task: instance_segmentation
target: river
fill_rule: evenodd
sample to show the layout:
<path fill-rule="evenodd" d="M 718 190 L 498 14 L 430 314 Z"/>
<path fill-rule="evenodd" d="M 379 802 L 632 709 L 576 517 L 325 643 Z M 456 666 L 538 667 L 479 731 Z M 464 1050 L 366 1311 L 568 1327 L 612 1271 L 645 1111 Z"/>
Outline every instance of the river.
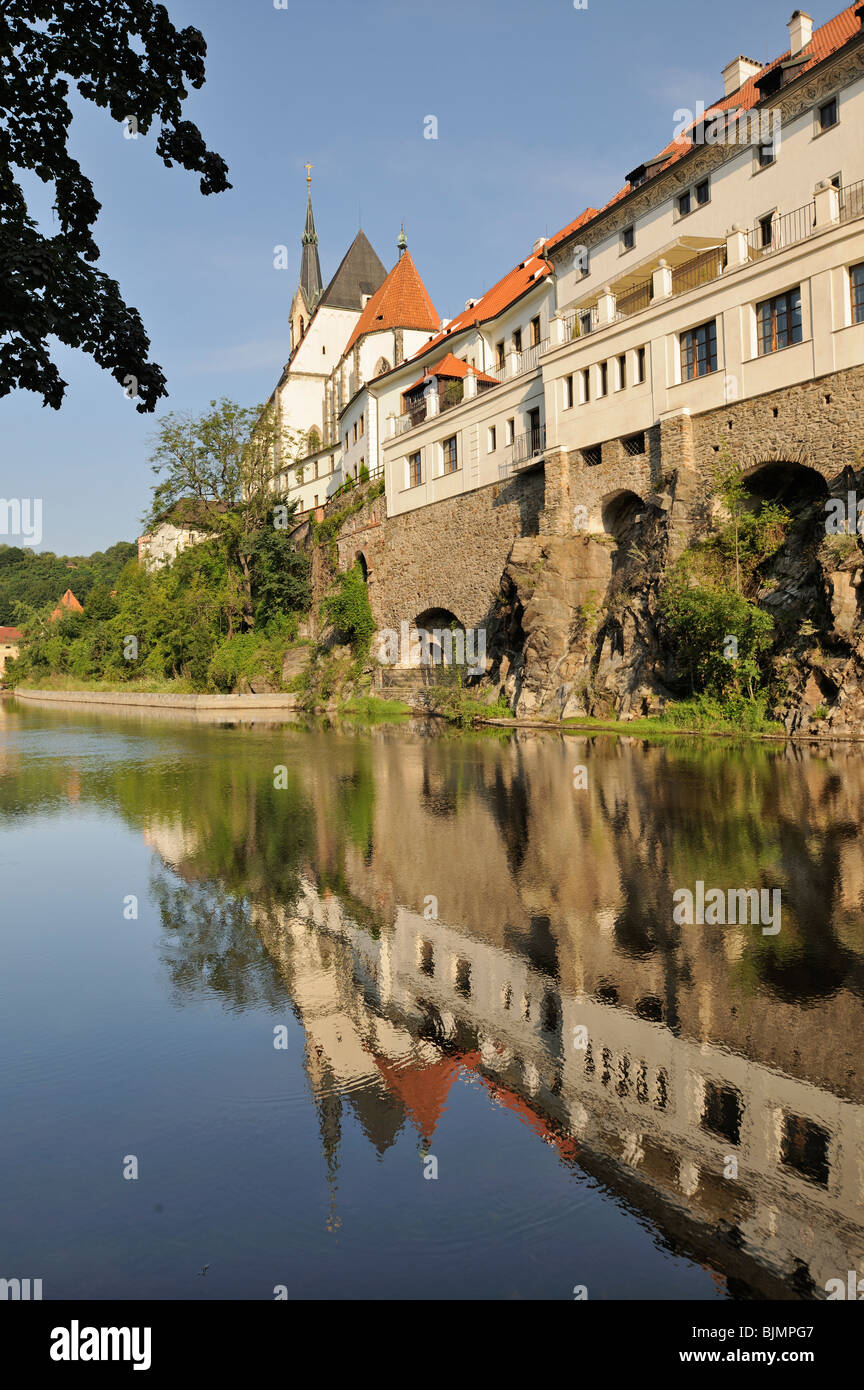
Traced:
<path fill-rule="evenodd" d="M 0 988 L 0 1166 L 3 1179 L 2 1277 L 41 1278 L 44 1299 L 496 1298 L 625 1299 L 825 1298 L 829 1281 L 864 1268 L 864 923 L 864 753 L 858 750 L 530 734 L 456 734 L 421 724 L 316 730 L 289 724 L 222 724 L 10 702 L 0 703 L 0 799 L 3 967 Z M 697 887 L 781 892 L 780 929 L 674 920 L 674 894 Z"/>

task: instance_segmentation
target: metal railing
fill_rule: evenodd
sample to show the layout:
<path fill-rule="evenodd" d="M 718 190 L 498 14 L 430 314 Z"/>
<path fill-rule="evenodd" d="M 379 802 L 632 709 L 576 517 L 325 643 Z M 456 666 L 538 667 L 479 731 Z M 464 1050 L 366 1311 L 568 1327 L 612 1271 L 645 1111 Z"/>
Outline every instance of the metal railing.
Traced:
<path fill-rule="evenodd" d="M 650 306 L 653 296 L 653 276 L 636 285 L 616 299 L 616 307 L 619 317 L 627 317 Z"/>
<path fill-rule="evenodd" d="M 596 304 L 587 308 L 582 308 L 560 315 L 561 320 L 564 326 L 564 340 L 568 341 L 585 336 L 595 331 L 598 326 L 598 308 Z"/>
<path fill-rule="evenodd" d="M 816 231 L 816 219 L 815 204 L 812 200 L 807 204 L 787 214 L 771 216 L 770 223 L 767 217 L 748 232 L 749 257 L 753 260 L 779 252 L 806 239 Z"/>
<path fill-rule="evenodd" d="M 508 461 L 510 468 L 529 460 L 541 457 L 545 451 L 546 441 L 546 427 L 545 423 L 533 428 L 521 435 L 516 437 L 510 447 L 510 452 Z"/>
<path fill-rule="evenodd" d="M 449 383 L 439 395 L 439 414 L 447 411 L 461 404 L 465 398 L 464 387 L 461 382 Z M 452 389 L 451 391 L 451 386 L 460 390 Z"/>
<path fill-rule="evenodd" d="M 523 350 L 513 372 L 514 376 L 522 375 L 538 366 L 540 357 L 549 348 L 549 338 L 540 341 Z"/>
<path fill-rule="evenodd" d="M 864 179 L 840 188 L 840 222 L 842 223 L 864 215 Z"/>
<path fill-rule="evenodd" d="M 716 279 L 724 272 L 727 262 L 727 250 L 725 245 L 710 249 L 672 270 L 672 294 L 676 295 L 684 293 Z"/>

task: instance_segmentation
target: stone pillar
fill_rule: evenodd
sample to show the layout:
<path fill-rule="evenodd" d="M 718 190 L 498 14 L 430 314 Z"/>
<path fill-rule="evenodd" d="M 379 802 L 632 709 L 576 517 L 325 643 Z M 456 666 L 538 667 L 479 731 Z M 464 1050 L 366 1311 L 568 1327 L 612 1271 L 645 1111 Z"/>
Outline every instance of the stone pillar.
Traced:
<path fill-rule="evenodd" d="M 506 367 L 506 376 L 510 378 L 519 374 L 522 354 L 512 349 L 506 355 L 505 359 Z"/>
<path fill-rule="evenodd" d="M 477 377 L 475 372 L 470 366 L 464 379 L 464 399 L 470 399 L 476 397 L 477 393 Z"/>
<path fill-rule="evenodd" d="M 818 229 L 839 223 L 840 213 L 840 198 L 839 191 L 829 180 L 823 180 L 817 184 L 814 197 L 815 207 L 815 224 Z"/>
<path fill-rule="evenodd" d="M 608 285 L 603 287 L 597 306 L 597 318 L 598 326 L 615 322 L 617 311 L 617 304 L 616 297 Z"/>
<path fill-rule="evenodd" d="M 726 234 L 727 252 L 727 269 L 732 269 L 747 264 L 749 260 L 749 249 L 747 233 L 736 223 Z"/>
<path fill-rule="evenodd" d="M 689 410 L 683 409 L 660 416 L 660 468 L 663 473 L 677 472 L 672 504 L 668 512 L 668 532 L 669 538 L 668 561 L 673 562 L 678 558 L 691 537 L 694 519 L 693 513 L 698 497 L 698 482 L 695 466 L 692 419 Z"/>
<path fill-rule="evenodd" d="M 661 259 L 658 267 L 654 270 L 652 278 L 653 284 L 653 291 L 652 302 L 669 298 L 672 294 L 672 271 L 665 259 Z"/>
<path fill-rule="evenodd" d="M 573 523 L 569 475 L 568 452 L 562 448 L 553 446 L 545 452 L 545 490 L 544 509 L 539 516 L 539 534 L 544 535 L 569 535 L 573 533 Z"/>
<path fill-rule="evenodd" d="M 424 397 L 426 404 L 426 418 L 429 419 L 439 414 L 439 408 L 440 404 L 437 386 L 437 380 L 433 379 L 426 388 L 424 393 Z"/>
<path fill-rule="evenodd" d="M 557 316 L 551 320 L 551 336 L 553 345 L 562 345 L 570 341 L 571 337 L 572 329 L 569 329 L 566 319 L 560 316 Z"/>

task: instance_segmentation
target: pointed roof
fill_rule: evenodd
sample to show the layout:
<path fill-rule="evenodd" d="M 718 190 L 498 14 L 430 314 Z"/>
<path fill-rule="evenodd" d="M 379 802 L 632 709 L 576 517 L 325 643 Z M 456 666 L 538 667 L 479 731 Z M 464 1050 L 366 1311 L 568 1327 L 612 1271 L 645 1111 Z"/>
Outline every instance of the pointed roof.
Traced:
<path fill-rule="evenodd" d="M 380 288 L 386 277 L 386 270 L 362 230 L 360 229 L 331 280 L 321 296 L 319 303 L 332 308 L 352 309 L 360 312 L 363 308 L 363 295 L 372 295 Z"/>
<path fill-rule="evenodd" d="M 448 352 L 441 361 L 421 375 L 418 380 L 404 390 L 402 394 L 407 394 L 423 384 L 427 377 L 465 378 L 471 372 L 480 381 L 497 384 L 499 379 L 472 367 L 465 361 Z"/>
<path fill-rule="evenodd" d="M 357 340 L 367 334 L 398 328 L 437 331 L 440 319 L 409 252 L 405 250 L 387 276 L 384 282 L 368 302 L 345 348 L 346 356 Z"/>
<path fill-rule="evenodd" d="M 84 612 L 83 607 L 71 590 L 67 588 L 58 605 L 53 611 L 50 620 L 53 621 L 62 616 L 64 609 L 73 611 Z"/>
<path fill-rule="evenodd" d="M 322 288 L 322 281 L 318 248 L 318 241 L 311 201 L 311 190 L 307 194 L 306 222 L 302 238 L 302 252 L 300 278 L 299 284 L 310 309 L 314 308 L 321 294 Z"/>

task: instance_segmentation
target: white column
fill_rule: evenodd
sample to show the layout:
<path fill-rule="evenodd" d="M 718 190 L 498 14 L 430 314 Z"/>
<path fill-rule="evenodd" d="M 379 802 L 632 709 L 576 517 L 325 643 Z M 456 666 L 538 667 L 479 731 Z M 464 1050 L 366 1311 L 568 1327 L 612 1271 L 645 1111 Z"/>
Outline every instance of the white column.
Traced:
<path fill-rule="evenodd" d="M 814 197 L 815 207 L 815 223 L 817 228 L 826 227 L 838 223 L 840 216 L 840 202 L 839 191 L 829 180 L 823 180 L 817 184 Z"/>
<path fill-rule="evenodd" d="M 603 287 L 597 306 L 597 315 L 598 325 L 608 324 L 615 321 L 617 310 L 617 299 L 608 285 Z"/>
<path fill-rule="evenodd" d="M 749 248 L 747 234 L 738 224 L 734 224 L 732 228 L 726 233 L 727 253 L 727 270 L 749 263 Z"/>
<path fill-rule="evenodd" d="M 653 273 L 653 301 L 669 298 L 672 294 L 672 271 L 665 259 L 661 259 L 660 263 Z"/>

